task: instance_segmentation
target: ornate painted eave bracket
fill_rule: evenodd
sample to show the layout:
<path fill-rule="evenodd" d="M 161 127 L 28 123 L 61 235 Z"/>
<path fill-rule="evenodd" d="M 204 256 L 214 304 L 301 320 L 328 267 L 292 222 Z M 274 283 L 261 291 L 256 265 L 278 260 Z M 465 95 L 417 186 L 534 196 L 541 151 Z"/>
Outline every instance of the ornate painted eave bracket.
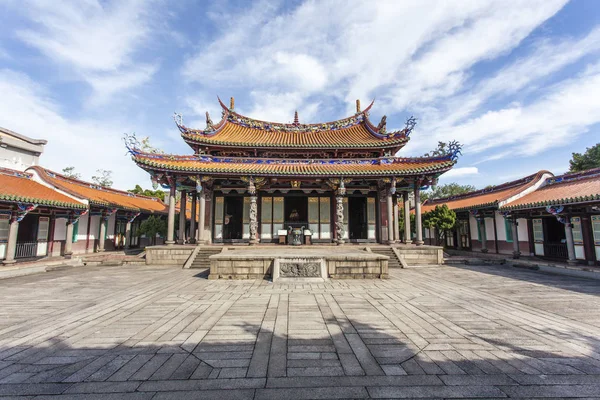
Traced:
<path fill-rule="evenodd" d="M 38 207 L 38 204 L 32 204 L 18 203 L 17 205 L 18 211 L 17 209 L 16 220 L 17 222 L 21 222 L 25 217 L 28 213 L 34 210 Z"/>

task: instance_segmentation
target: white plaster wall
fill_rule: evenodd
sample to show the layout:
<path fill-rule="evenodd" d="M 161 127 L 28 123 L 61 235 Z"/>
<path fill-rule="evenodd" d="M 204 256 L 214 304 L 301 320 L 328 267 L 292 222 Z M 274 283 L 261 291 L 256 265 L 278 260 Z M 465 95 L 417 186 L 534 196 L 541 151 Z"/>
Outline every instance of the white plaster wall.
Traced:
<path fill-rule="evenodd" d="M 497 239 L 502 241 L 506 241 L 506 236 L 505 219 L 501 213 L 497 211 L 495 212 L 495 216 L 497 227 L 497 231 L 498 235 Z M 493 221 L 491 221 L 491 224 L 493 224 Z M 492 229 L 493 231 L 493 226 L 492 225 Z"/>
<path fill-rule="evenodd" d="M 89 217 L 90 229 L 90 240 L 92 241 L 96 239 L 99 233 L 99 224 L 100 216 L 96 215 L 97 216 L 93 216 Z"/>
<path fill-rule="evenodd" d="M 29 152 L 12 147 L 5 148 L 0 146 L 0 167 L 5 168 L 22 171 L 26 169 L 31 166 L 38 165 L 39 161 L 39 156 L 34 155 Z"/>
<path fill-rule="evenodd" d="M 486 232 L 486 239 L 492 241 L 493 241 L 495 236 L 494 233 L 494 223 L 493 218 L 485 218 Z"/>
<path fill-rule="evenodd" d="M 66 227 L 67 219 L 65 218 L 58 218 L 55 220 L 54 239 L 55 241 L 66 240 Z"/>
<path fill-rule="evenodd" d="M 528 235 L 527 220 L 525 219 L 518 219 L 518 234 L 519 242 L 528 242 L 529 240 Z"/>
<path fill-rule="evenodd" d="M 470 226 L 471 238 L 473 240 L 478 240 L 478 228 L 476 219 L 471 215 L 469 215 L 469 222 Z"/>
<path fill-rule="evenodd" d="M 89 214 L 87 214 L 79 218 L 78 224 L 78 228 L 77 241 L 86 240 L 87 236 L 87 229 L 89 221 Z"/>
<path fill-rule="evenodd" d="M 114 214 L 112 214 L 109 218 L 107 226 L 107 238 L 110 239 L 114 239 L 114 234 L 116 219 L 116 213 Z"/>

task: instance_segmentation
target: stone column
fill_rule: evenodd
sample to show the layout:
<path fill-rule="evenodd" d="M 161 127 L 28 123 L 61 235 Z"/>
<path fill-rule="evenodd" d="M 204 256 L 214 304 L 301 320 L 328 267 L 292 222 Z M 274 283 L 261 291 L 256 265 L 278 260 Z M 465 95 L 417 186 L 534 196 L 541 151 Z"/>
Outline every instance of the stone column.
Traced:
<path fill-rule="evenodd" d="M 205 188 L 203 188 L 203 191 L 200 196 L 199 221 L 199 233 L 198 237 L 200 243 L 205 243 L 205 225 L 206 203 L 206 198 L 209 194 Z"/>
<path fill-rule="evenodd" d="M 7 243 L 5 259 L 2 263 L 6 265 L 15 263 L 16 247 L 17 243 L 18 229 L 19 223 L 17 220 L 16 216 L 12 216 L 10 221 L 9 230 L 9 234 Z"/>
<path fill-rule="evenodd" d="M 250 236 L 249 245 L 255 245 L 259 243 L 258 232 L 258 222 L 257 218 L 258 214 L 257 205 L 257 199 L 256 190 L 250 192 L 251 195 L 250 198 L 250 207 L 249 214 L 250 222 L 249 224 Z"/>
<path fill-rule="evenodd" d="M 186 224 L 187 196 L 185 190 L 181 190 L 180 193 L 181 197 L 180 202 L 179 225 L 179 231 L 177 243 L 181 245 L 185 243 L 185 232 Z"/>
<path fill-rule="evenodd" d="M 418 181 L 415 185 L 414 193 L 415 197 L 415 218 L 416 236 L 415 245 L 420 246 L 424 244 L 422 236 L 423 232 L 422 231 L 422 219 L 421 212 L 420 191 L 419 184 Z"/>
<path fill-rule="evenodd" d="M 518 233 L 518 225 L 517 218 L 513 218 L 512 221 L 512 227 L 511 225 L 513 240 L 513 258 L 517 260 L 520 256 L 519 242 Z"/>
<path fill-rule="evenodd" d="M 172 180 L 170 189 L 169 200 L 168 220 L 167 239 L 164 244 L 171 245 L 175 244 L 174 238 L 175 216 L 176 189 L 176 184 L 175 180 Z"/>
<path fill-rule="evenodd" d="M 197 215 L 196 217 L 197 199 L 197 193 L 198 192 L 195 191 L 191 192 L 191 213 L 190 232 L 188 241 L 191 245 L 196 243 L 196 221 Z"/>
<path fill-rule="evenodd" d="M 124 248 L 127 249 L 129 249 L 131 244 L 131 228 L 132 224 L 131 220 L 128 220 L 126 224 L 125 240 L 125 244 Z"/>
<path fill-rule="evenodd" d="M 399 196 L 397 193 L 394 199 L 393 198 L 394 226 L 394 239 L 395 243 L 401 242 L 399 230 L 399 208 L 398 204 Z"/>
<path fill-rule="evenodd" d="M 389 187 L 386 194 L 387 216 L 387 229 L 388 233 L 387 244 L 394 244 L 394 234 L 393 219 L 394 221 L 393 214 L 393 196 L 390 188 Z"/>
<path fill-rule="evenodd" d="M 408 244 L 412 243 L 411 234 L 410 210 L 409 191 L 403 192 L 404 212 L 404 244 Z"/>
<path fill-rule="evenodd" d="M 336 218 L 335 222 L 336 238 L 337 245 L 341 245 L 345 243 L 344 236 L 345 231 L 344 230 L 344 221 L 343 194 L 338 191 L 336 195 Z"/>
<path fill-rule="evenodd" d="M 65 243 L 64 256 L 67 258 L 71 258 L 71 257 L 73 253 L 72 248 L 72 244 L 74 224 L 74 220 L 70 218 L 67 220 L 66 229 L 66 238 Z"/>
<path fill-rule="evenodd" d="M 487 237 L 485 223 L 485 217 L 481 217 L 477 218 L 478 227 L 480 235 L 482 248 L 481 247 L 481 251 L 482 253 L 486 253 L 488 252 L 487 245 Z"/>
<path fill-rule="evenodd" d="M 100 218 L 100 228 L 99 239 L 99 243 L 97 251 L 100 252 L 104 252 L 105 250 L 105 239 L 106 235 L 107 223 L 109 216 L 105 216 L 103 212 Z"/>
<path fill-rule="evenodd" d="M 565 227 L 565 231 L 566 241 L 568 253 L 568 263 L 570 264 L 574 264 L 577 262 L 576 260 L 574 243 L 572 231 L 572 225 L 570 222 L 570 217 L 566 217 Z"/>

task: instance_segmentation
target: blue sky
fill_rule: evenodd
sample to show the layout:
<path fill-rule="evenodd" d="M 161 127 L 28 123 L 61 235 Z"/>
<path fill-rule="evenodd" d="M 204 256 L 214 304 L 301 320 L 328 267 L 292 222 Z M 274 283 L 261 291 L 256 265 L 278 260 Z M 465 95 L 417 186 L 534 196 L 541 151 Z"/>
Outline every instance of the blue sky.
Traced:
<path fill-rule="evenodd" d="M 457 140 L 464 144 L 463 156 L 453 171 L 443 176 L 442 182 L 454 181 L 479 187 L 515 179 L 545 168 L 557 174 L 566 171 L 570 156 L 600 141 L 600 3 L 594 0 L 406 1 L 202 1 L 131 0 L 109 1 L 0 1 L 0 126 L 49 142 L 41 163 L 55 171 L 72 165 L 88 180 L 98 168 L 112 170 L 116 188 L 150 187 L 149 177 L 127 157 L 121 139 L 124 132 L 150 137 L 151 143 L 169 153 L 190 154 L 190 148 L 182 141 L 172 119 L 174 110 L 183 114 L 185 125 L 203 128 L 205 110 L 217 121 L 220 115 L 216 95 L 225 100 L 234 95 L 237 112 L 260 119 L 291 122 L 296 108 L 303 123 L 343 118 L 353 112 L 356 98 L 365 106 L 376 98 L 371 117 L 376 123 L 386 113 L 389 129 L 402 128 L 407 117 L 414 114 L 420 121 L 400 156 L 419 156 L 434 148 L 438 141 Z"/>

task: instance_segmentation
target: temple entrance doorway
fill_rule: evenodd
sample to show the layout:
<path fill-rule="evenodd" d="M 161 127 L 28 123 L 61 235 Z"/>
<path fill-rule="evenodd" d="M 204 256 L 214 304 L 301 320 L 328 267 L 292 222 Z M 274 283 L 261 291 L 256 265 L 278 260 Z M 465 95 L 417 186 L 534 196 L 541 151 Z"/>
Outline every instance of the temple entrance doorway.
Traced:
<path fill-rule="evenodd" d="M 226 196 L 224 202 L 223 229 L 223 240 L 242 240 L 243 222 L 243 197 L 239 196 Z"/>
<path fill-rule="evenodd" d="M 308 196 L 288 196 L 284 198 L 284 206 L 285 230 L 290 226 L 295 228 L 298 227 L 298 228 L 303 226 L 308 229 Z"/>
<path fill-rule="evenodd" d="M 368 227 L 367 204 L 367 197 L 348 197 L 348 216 L 349 238 L 351 241 L 358 240 L 364 240 L 368 239 Z"/>
<path fill-rule="evenodd" d="M 552 217 L 543 219 L 544 223 L 544 256 L 548 258 L 568 260 L 568 252 L 564 224 L 559 221 L 556 218 Z"/>

